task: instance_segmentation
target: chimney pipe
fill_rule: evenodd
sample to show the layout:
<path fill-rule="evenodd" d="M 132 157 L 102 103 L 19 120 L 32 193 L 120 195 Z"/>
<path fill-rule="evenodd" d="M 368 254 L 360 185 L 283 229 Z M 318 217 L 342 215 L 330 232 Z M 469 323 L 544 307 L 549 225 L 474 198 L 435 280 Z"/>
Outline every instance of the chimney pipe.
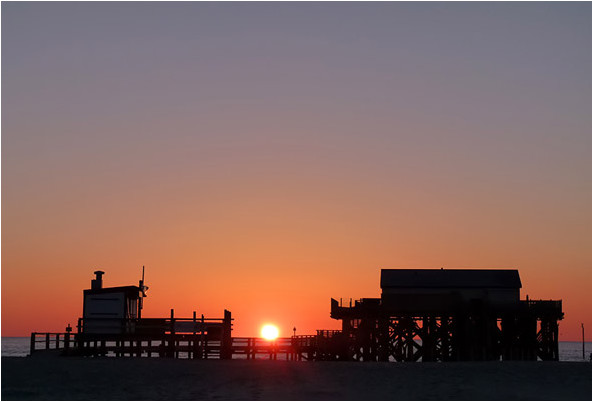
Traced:
<path fill-rule="evenodd" d="M 102 289 L 102 276 L 105 272 L 98 270 L 93 273 L 96 275 L 96 278 L 91 281 L 91 289 L 94 290 L 98 289 Z"/>

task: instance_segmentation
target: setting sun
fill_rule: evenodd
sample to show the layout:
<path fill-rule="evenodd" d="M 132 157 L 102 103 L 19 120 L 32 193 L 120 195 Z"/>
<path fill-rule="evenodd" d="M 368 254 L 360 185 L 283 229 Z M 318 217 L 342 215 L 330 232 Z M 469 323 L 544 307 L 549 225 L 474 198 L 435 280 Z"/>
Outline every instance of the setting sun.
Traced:
<path fill-rule="evenodd" d="M 262 327 L 261 332 L 261 336 L 265 339 L 269 340 L 273 340 L 277 338 L 279 334 L 279 331 L 277 327 L 273 325 L 267 324 Z"/>

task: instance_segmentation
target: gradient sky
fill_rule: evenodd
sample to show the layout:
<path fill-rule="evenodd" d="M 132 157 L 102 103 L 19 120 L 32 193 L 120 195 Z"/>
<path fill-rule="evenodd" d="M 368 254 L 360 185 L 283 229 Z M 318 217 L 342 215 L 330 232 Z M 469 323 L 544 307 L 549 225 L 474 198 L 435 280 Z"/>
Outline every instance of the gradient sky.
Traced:
<path fill-rule="evenodd" d="M 380 268 L 519 268 L 525 298 L 562 299 L 566 318 L 560 325 L 560 340 L 579 340 L 582 321 L 590 340 L 592 310 L 591 207 L 591 3 L 112 3 L 64 3 L 2 2 L 2 336 L 26 336 L 32 331 L 62 331 L 82 314 L 82 289 L 89 287 L 94 269 L 105 270 L 105 285 L 135 285 L 145 264 L 149 289 L 144 316 L 191 315 L 193 310 L 218 318 L 228 308 L 235 317 L 234 335 L 257 335 L 264 321 L 278 324 L 282 335 L 339 327 L 339 322 L 329 319 L 330 298 L 379 297 Z"/>

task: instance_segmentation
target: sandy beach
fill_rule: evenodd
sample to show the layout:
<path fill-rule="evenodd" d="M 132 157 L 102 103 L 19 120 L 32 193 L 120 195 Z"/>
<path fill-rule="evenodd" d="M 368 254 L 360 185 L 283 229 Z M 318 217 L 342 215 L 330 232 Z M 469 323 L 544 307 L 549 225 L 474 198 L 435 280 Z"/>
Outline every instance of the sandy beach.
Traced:
<path fill-rule="evenodd" d="M 2 400 L 273 400 L 545 400 L 591 400 L 592 372 L 590 363 L 566 362 L 514 362 L 390 363 L 319 362 L 262 361 L 204 361 L 133 358 L 12 358 L 2 357 Z"/>

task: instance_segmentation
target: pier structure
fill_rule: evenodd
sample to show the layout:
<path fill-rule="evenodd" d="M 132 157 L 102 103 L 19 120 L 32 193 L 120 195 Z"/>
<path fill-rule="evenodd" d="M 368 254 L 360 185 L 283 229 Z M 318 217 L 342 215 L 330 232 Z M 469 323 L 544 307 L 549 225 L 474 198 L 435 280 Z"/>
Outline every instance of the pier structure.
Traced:
<path fill-rule="evenodd" d="M 138 286 L 103 287 L 103 271 L 94 271 L 95 278 L 91 280 L 91 288 L 83 290 L 83 313 L 76 326 L 75 333 L 69 325 L 65 333 L 47 333 L 35 332 L 31 334 L 30 355 L 57 352 L 63 355 L 78 356 L 143 357 L 183 358 L 188 359 L 262 359 L 311 360 L 315 354 L 301 342 L 297 344 L 294 338 L 278 338 L 272 341 L 256 337 L 231 337 L 233 317 L 230 311 L 225 310 L 222 318 L 207 318 L 194 312 L 192 318 L 176 317 L 173 308 L 168 318 L 150 318 L 142 317 L 143 300 L 148 289 L 144 284 L 144 271 Z"/>
<path fill-rule="evenodd" d="M 385 361 L 529 360 L 558 360 L 558 321 L 563 318 L 561 300 L 520 300 L 521 281 L 517 270 L 382 269 L 381 274 L 381 285 L 382 293 L 380 298 L 362 298 L 346 308 L 335 299 L 331 300 L 331 317 L 342 321 L 342 331 L 328 335 L 327 342 L 342 345 L 335 348 L 334 360 Z"/>
<path fill-rule="evenodd" d="M 64 356 L 115 357 L 154 357 L 188 359 L 226 359 L 263 360 L 287 360 L 302 361 L 333 360 L 335 345 L 331 342 L 327 342 L 327 331 L 318 331 L 319 335 L 307 335 L 277 338 L 273 340 L 269 340 L 258 337 L 231 337 L 230 355 L 221 354 L 220 342 L 204 342 L 186 334 L 177 334 L 176 338 L 165 337 L 125 335 L 109 335 L 81 337 L 68 332 L 62 333 L 45 333 L 35 332 L 31 334 L 31 344 L 30 355 L 39 355 L 57 353 Z"/>
<path fill-rule="evenodd" d="M 95 271 L 96 278 L 91 281 L 91 288 L 83 291 L 83 315 L 78 321 L 75 339 L 76 348 L 70 353 L 105 356 L 111 351 L 117 356 L 124 355 L 172 357 L 179 357 L 180 353 L 184 353 L 193 358 L 204 359 L 213 358 L 228 359 L 232 357 L 232 340 L 231 335 L 233 318 L 230 311 L 224 310 L 223 318 L 207 318 L 194 312 L 192 318 L 175 317 L 173 308 L 170 312 L 170 318 L 142 318 L 143 301 L 148 288 L 144 283 L 144 267 L 142 277 L 137 286 L 103 287 L 102 278 L 104 271 Z"/>
<path fill-rule="evenodd" d="M 74 348 L 67 353 L 72 354 L 91 356 L 101 356 L 114 355 L 118 357 L 122 356 L 173 357 L 179 358 L 181 354 L 189 358 L 202 359 L 230 359 L 232 355 L 232 341 L 231 332 L 233 319 L 229 310 L 224 310 L 224 318 L 206 318 L 202 315 L 198 318 L 195 313 L 192 318 L 174 317 L 174 310 L 170 310 L 172 315 L 168 318 L 139 318 L 132 321 L 126 319 L 120 320 L 120 326 L 125 329 L 121 332 L 101 333 L 85 331 L 85 327 L 91 323 L 95 325 L 99 319 L 79 319 L 79 331 L 74 336 Z"/>
<path fill-rule="evenodd" d="M 228 359 L 232 358 L 232 316 L 230 311 L 225 310 L 222 318 L 207 318 L 194 312 L 192 318 L 176 317 L 172 308 L 168 318 L 142 318 L 143 301 L 148 287 L 144 285 L 144 270 L 138 286 L 103 287 L 103 271 L 95 271 L 90 289 L 83 290 L 83 310 L 82 317 L 78 319 L 77 330 L 74 334 L 69 326 L 65 333 L 31 333 L 31 354 L 40 350 L 59 350 L 66 355 L 100 356 L 141 356 L 178 357 L 182 355 L 198 359 L 209 359 L 213 358 Z"/>
<path fill-rule="evenodd" d="M 142 307 L 147 288 L 142 278 L 138 286 L 103 287 L 103 271 L 96 271 L 90 289 L 83 290 L 83 312 L 74 334 L 69 325 L 65 333 L 31 333 L 31 353 L 56 350 L 65 355 L 100 356 L 135 356 L 201 359 L 256 359 L 378 361 L 409 362 L 414 361 L 507 360 L 558 360 L 558 323 L 563 317 L 561 300 L 520 300 L 521 281 L 517 270 L 385 269 L 381 271 L 381 298 L 362 298 L 346 306 L 334 299 L 330 303 L 330 317 L 341 321 L 341 330 L 318 330 L 315 335 L 296 335 L 271 341 L 255 337 L 231 337 L 233 317 L 227 309 L 221 318 L 207 318 L 194 312 L 191 318 L 175 317 L 173 308 L 168 318 L 142 318 Z"/>

